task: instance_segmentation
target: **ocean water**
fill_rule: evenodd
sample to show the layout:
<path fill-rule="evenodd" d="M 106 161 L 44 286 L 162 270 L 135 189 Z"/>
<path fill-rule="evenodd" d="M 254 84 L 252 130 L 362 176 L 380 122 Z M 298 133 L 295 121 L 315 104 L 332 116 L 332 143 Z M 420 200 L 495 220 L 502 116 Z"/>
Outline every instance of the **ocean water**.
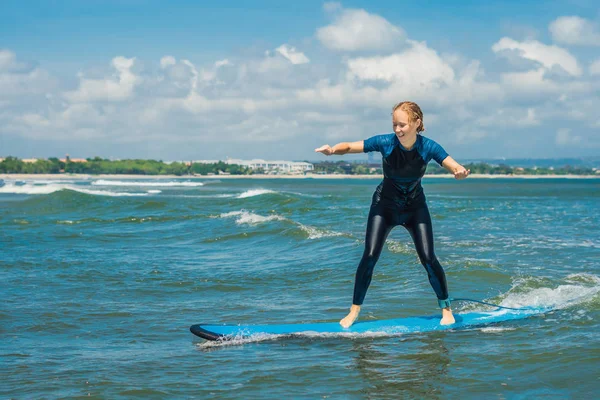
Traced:
<path fill-rule="evenodd" d="M 600 389 L 600 180 L 556 179 L 468 179 L 464 181 L 426 177 L 424 185 L 433 219 L 437 255 L 446 271 L 451 296 L 485 300 L 511 307 L 551 305 L 555 311 L 528 319 L 463 330 L 403 335 L 259 337 L 228 342 L 207 342 L 189 333 L 189 326 L 198 323 L 289 323 L 335 321 L 344 316 L 350 306 L 355 269 L 362 254 L 366 219 L 371 196 L 379 180 L 126 179 L 38 180 L 31 178 L 19 183 L 9 179 L 0 190 L 0 336 L 0 398 L 126 398 L 305 399 L 464 398 L 469 399 L 594 398 Z M 361 315 L 362 320 L 438 314 L 437 302 L 406 232 L 398 227 L 391 234 L 376 269 Z M 486 309 L 481 305 L 454 303 L 455 312 Z"/>

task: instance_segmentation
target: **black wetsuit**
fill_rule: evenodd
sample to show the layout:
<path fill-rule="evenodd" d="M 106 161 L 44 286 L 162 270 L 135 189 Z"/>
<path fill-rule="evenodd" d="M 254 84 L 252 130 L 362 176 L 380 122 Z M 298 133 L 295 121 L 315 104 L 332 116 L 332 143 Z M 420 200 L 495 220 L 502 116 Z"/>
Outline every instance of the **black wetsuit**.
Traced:
<path fill-rule="evenodd" d="M 368 219 L 364 252 L 356 273 L 353 304 L 362 305 L 371 280 L 374 268 L 390 231 L 396 226 L 401 225 L 407 229 L 413 240 L 420 260 L 427 272 L 430 283 L 437 296 L 441 308 L 449 306 L 447 285 L 444 271 L 434 253 L 432 222 L 421 183 L 421 179 L 425 172 L 428 162 L 433 159 L 440 164 L 448 155 L 442 147 L 431 139 L 418 135 L 416 143 L 411 150 L 405 150 L 396 135 L 392 134 L 378 135 L 364 141 L 364 152 L 379 151 L 383 157 L 383 181 L 379 184 L 374 193 Z"/>

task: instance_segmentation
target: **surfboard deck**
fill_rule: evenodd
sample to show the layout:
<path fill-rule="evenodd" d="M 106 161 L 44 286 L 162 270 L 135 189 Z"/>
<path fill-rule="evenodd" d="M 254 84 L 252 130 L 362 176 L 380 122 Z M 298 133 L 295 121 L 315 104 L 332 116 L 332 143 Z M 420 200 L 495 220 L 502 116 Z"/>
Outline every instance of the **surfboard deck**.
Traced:
<path fill-rule="evenodd" d="M 501 310 L 486 312 L 473 312 L 458 314 L 454 314 L 456 323 L 449 325 L 440 325 L 440 315 L 430 316 L 418 316 L 390 319 L 366 321 L 359 321 L 347 329 L 343 328 L 338 321 L 333 322 L 313 323 L 254 325 L 248 324 L 232 325 L 198 324 L 190 326 L 191 333 L 207 340 L 227 340 L 248 338 L 261 335 L 308 335 L 316 333 L 344 334 L 353 333 L 371 333 L 396 334 L 426 332 L 473 327 L 526 318 L 549 311 L 548 309 L 533 309 L 525 311 L 513 311 Z"/>

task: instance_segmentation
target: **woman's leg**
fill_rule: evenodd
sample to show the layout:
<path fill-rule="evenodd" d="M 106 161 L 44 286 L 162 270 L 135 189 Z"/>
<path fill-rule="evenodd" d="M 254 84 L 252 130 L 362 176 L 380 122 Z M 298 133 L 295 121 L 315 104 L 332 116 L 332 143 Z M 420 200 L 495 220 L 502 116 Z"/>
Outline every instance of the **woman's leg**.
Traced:
<path fill-rule="evenodd" d="M 453 323 L 454 319 L 451 313 L 446 277 L 443 269 L 435 255 L 434 246 L 432 224 L 430 214 L 427 205 L 425 204 L 415 211 L 412 218 L 404 225 L 409 232 L 414 242 L 416 250 L 420 260 L 427 272 L 430 283 L 437 296 L 440 308 L 444 309 L 442 323 Z"/>
<path fill-rule="evenodd" d="M 368 218 L 365 242 L 365 248 L 356 272 L 353 300 L 353 304 L 349 314 L 339 322 L 345 328 L 351 326 L 358 316 L 359 312 L 372 278 L 374 268 L 379 258 L 387 237 L 393 226 L 387 221 L 383 212 L 375 208 L 372 208 Z"/>
<path fill-rule="evenodd" d="M 373 275 L 374 268 L 379 258 L 388 235 L 393 227 L 386 219 L 382 213 L 371 212 L 368 219 L 364 251 L 356 272 L 353 301 L 353 305 L 362 305 Z"/>

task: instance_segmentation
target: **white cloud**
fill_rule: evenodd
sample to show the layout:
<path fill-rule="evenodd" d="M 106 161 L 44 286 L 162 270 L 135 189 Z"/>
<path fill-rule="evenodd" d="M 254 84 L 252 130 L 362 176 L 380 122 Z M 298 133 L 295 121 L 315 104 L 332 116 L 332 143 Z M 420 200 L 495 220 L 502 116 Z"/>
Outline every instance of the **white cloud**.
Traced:
<path fill-rule="evenodd" d="M 188 93 L 196 91 L 211 85 L 218 85 L 222 83 L 218 78 L 219 70 L 224 67 L 233 66 L 233 63 L 228 59 L 218 60 L 206 68 L 199 68 L 189 60 L 183 59 L 178 61 L 174 58 L 168 56 L 161 59 L 161 67 L 164 71 L 164 76 L 157 80 L 163 84 L 163 92 L 178 97 L 184 88 Z"/>
<path fill-rule="evenodd" d="M 564 16 L 556 19 L 549 25 L 549 29 L 555 42 L 571 45 L 579 45 L 600 46 L 600 30 L 598 24 L 592 22 L 586 19 L 576 16 Z"/>
<path fill-rule="evenodd" d="M 14 52 L 7 50 L 0 50 L 0 100 L 10 98 L 12 102 L 24 103 L 30 106 L 39 103 L 42 99 L 39 95 L 44 95 L 50 91 L 54 90 L 57 84 L 56 79 L 48 74 L 46 71 L 18 60 Z"/>
<path fill-rule="evenodd" d="M 527 115 L 520 119 L 518 118 L 516 119 L 516 123 L 521 125 L 522 126 L 531 126 L 540 125 L 541 121 L 537 118 L 535 109 L 533 108 L 528 108 L 527 111 Z"/>
<path fill-rule="evenodd" d="M 280 116 L 267 116 L 254 114 L 239 122 L 234 122 L 222 128 L 225 135 L 242 141 L 249 142 L 259 141 L 260 142 L 271 142 L 290 138 L 300 133 L 299 122 L 292 118 L 284 118 Z"/>
<path fill-rule="evenodd" d="M 498 110 L 492 114 L 481 116 L 475 119 L 476 125 L 488 128 L 496 128 L 501 127 L 502 129 L 530 127 L 540 125 L 541 123 L 536 114 L 536 110 L 533 108 L 527 108 L 524 113 L 522 109 L 511 107 L 513 108 L 503 108 Z"/>
<path fill-rule="evenodd" d="M 0 134 L 19 135 L 22 141 L 32 139 L 63 140 L 67 143 L 103 143 L 107 147 L 114 143 L 126 143 L 132 146 L 123 151 L 143 157 L 152 156 L 143 152 L 153 147 L 159 157 L 182 158 L 184 153 L 198 158 L 241 157 L 249 156 L 268 158 L 276 148 L 278 157 L 297 159 L 314 157 L 312 150 L 323 141 L 359 140 L 370 135 L 390 131 L 389 114 L 393 104 L 401 100 L 414 100 L 423 107 L 428 135 L 444 144 L 457 148 L 482 149 L 493 155 L 504 144 L 521 140 L 521 156 L 526 155 L 528 143 L 535 141 L 536 129 L 553 135 L 555 118 L 566 118 L 580 138 L 569 141 L 582 149 L 598 131 L 575 128 L 592 127 L 599 122 L 596 111 L 600 105 L 593 98 L 600 89 L 600 81 L 591 79 L 588 74 L 561 79 L 551 69 L 556 65 L 541 62 L 532 71 L 485 75 L 484 61 L 472 60 L 461 54 L 442 54 L 422 42 L 406 40 L 402 49 L 379 56 L 345 57 L 313 59 L 302 65 L 294 65 L 302 53 L 286 44 L 265 53 L 264 57 L 247 57 L 232 54 L 225 58 L 199 63 L 166 55 L 148 69 L 139 69 L 133 59 L 117 58 L 112 62 L 114 74 L 92 79 L 89 73 L 82 74 L 78 89 L 66 94 L 59 86 L 36 95 L 24 96 L 26 85 L 11 83 L 22 104 L 18 104 L 1 90 L 7 82 L 41 82 L 26 79 L 35 69 L 17 74 L 0 71 Z M 19 64 L 16 56 L 6 53 L 3 66 Z M 110 97 L 107 92 L 111 90 L 122 95 Z M 550 140 L 549 147 L 555 146 L 555 140 Z"/>
<path fill-rule="evenodd" d="M 537 62 L 543 65 L 546 69 L 550 69 L 555 66 L 559 66 L 572 76 L 580 76 L 582 71 L 578 64 L 576 59 L 566 50 L 556 46 L 549 46 L 534 40 L 519 42 L 507 37 L 506 36 L 492 46 L 493 51 L 502 55 L 504 51 L 514 51 L 519 56 L 525 59 Z"/>
<path fill-rule="evenodd" d="M 403 52 L 384 57 L 363 57 L 346 60 L 347 71 L 343 78 L 336 81 L 329 79 L 320 79 L 314 84 L 297 90 L 295 99 L 307 107 L 317 107 L 337 112 L 351 109 L 361 113 L 370 112 L 386 117 L 388 112 L 381 112 L 381 108 L 386 110 L 400 100 L 412 99 L 422 104 L 429 109 L 466 107 L 486 105 L 492 108 L 506 94 L 499 83 L 482 81 L 485 75 L 479 61 L 473 60 L 462 67 L 453 68 L 438 55 L 436 51 L 419 42 L 409 41 L 410 49 Z M 449 119 L 456 120 L 453 115 Z"/>
<path fill-rule="evenodd" d="M 115 101 L 123 101 L 133 96 L 134 88 L 141 80 L 131 70 L 135 62 L 135 58 L 127 58 L 120 56 L 113 58 L 111 65 L 117 71 L 112 77 L 104 79 L 89 79 L 81 78 L 79 87 L 77 90 L 65 93 L 65 98 L 73 102 Z"/>
<path fill-rule="evenodd" d="M 251 59 L 241 65 L 239 69 L 240 77 L 246 80 L 253 79 L 260 79 L 265 86 L 270 85 L 277 85 L 292 86 L 299 82 L 306 82 L 304 75 L 298 75 L 296 66 L 309 64 L 310 60 L 306 55 L 290 45 L 284 44 L 273 50 L 268 50 L 264 52 L 264 57 L 257 59 Z"/>
<path fill-rule="evenodd" d="M 35 129 L 40 128 L 46 128 L 51 126 L 51 122 L 46 118 L 40 115 L 32 113 L 26 113 L 16 118 L 17 122 L 22 122 L 22 123 L 31 127 Z"/>
<path fill-rule="evenodd" d="M 287 70 L 290 66 L 290 61 L 281 55 L 277 56 L 271 56 L 270 52 L 265 53 L 265 58 L 256 63 L 251 63 L 251 71 L 249 72 L 255 71 L 261 74 L 269 74 L 278 71 L 283 71 Z"/>
<path fill-rule="evenodd" d="M 176 63 L 176 61 L 174 57 L 170 56 L 165 56 L 161 58 L 160 63 L 161 68 L 167 68 L 168 66 L 175 65 Z"/>
<path fill-rule="evenodd" d="M 412 47 L 404 52 L 384 57 L 357 58 L 348 60 L 348 75 L 350 79 L 357 78 L 361 80 L 379 80 L 391 83 L 397 83 L 416 88 L 434 85 L 438 87 L 440 83 L 450 84 L 454 79 L 454 70 L 441 59 L 435 51 L 429 48 L 423 43 L 409 41 Z"/>
<path fill-rule="evenodd" d="M 590 75 L 600 75 L 600 59 L 598 59 L 593 62 L 590 65 L 589 69 Z"/>
<path fill-rule="evenodd" d="M 395 26 L 379 15 L 371 14 L 364 10 L 360 9 L 345 9 L 335 16 L 333 23 L 329 25 L 318 29 L 316 34 L 321 43 L 328 48 L 339 51 L 382 50 L 398 48 L 403 46 L 406 36 L 402 28 Z"/>
<path fill-rule="evenodd" d="M 149 95 L 156 98 L 180 98 L 186 96 L 198 86 L 198 72 L 193 64 L 187 60 L 176 60 L 174 57 L 168 56 L 161 58 L 160 69 L 156 75 L 152 76 L 144 76 L 143 85 L 138 86 L 138 91 L 139 95 L 145 98 Z M 151 112 L 145 115 L 151 115 L 156 114 Z"/>
<path fill-rule="evenodd" d="M 600 109 L 600 97 L 596 96 L 592 91 L 592 96 L 578 96 L 563 103 L 561 107 L 557 107 L 557 111 L 561 116 L 565 116 L 569 119 L 577 123 L 581 123 L 588 126 L 594 127 L 595 122 L 598 118 L 598 114 L 597 110 Z M 584 132 L 593 135 L 594 133 L 589 131 L 589 129 L 581 129 L 580 132 Z"/>
<path fill-rule="evenodd" d="M 0 71 L 7 71 L 14 68 L 17 64 L 16 60 L 16 56 L 14 52 L 7 50 L 0 50 Z"/>
<path fill-rule="evenodd" d="M 20 132 L 23 136 L 33 139 L 49 139 L 50 134 L 53 140 L 88 139 L 98 138 L 105 135 L 103 128 L 112 120 L 125 117 L 119 115 L 118 111 L 113 111 L 114 115 L 109 119 L 102 111 L 90 104 L 73 104 L 61 109 L 52 109 L 43 113 L 27 112 L 21 115 L 17 115 L 13 117 L 11 122 L 13 129 Z"/>
<path fill-rule="evenodd" d="M 227 59 L 223 59 L 218 61 L 214 64 L 216 68 L 219 68 L 225 66 L 232 66 L 233 64 Z"/>
<path fill-rule="evenodd" d="M 303 64 L 311 62 L 302 52 L 298 52 L 295 48 L 290 46 L 286 44 L 283 44 L 275 50 L 288 60 L 294 65 L 299 64 Z"/>
<path fill-rule="evenodd" d="M 544 78 L 546 71 L 543 67 L 538 69 L 525 72 L 520 72 L 506 73 L 502 74 L 502 82 L 513 90 L 529 92 L 545 92 L 557 90 L 559 86 L 553 82 Z"/>
<path fill-rule="evenodd" d="M 318 104 L 320 107 L 325 105 L 330 108 L 336 108 L 341 107 L 346 103 L 350 102 L 355 95 L 350 85 L 342 84 L 332 84 L 328 79 L 318 81 L 313 87 L 306 88 L 302 88 L 296 91 L 296 99 L 303 104 L 307 105 L 312 104 Z"/>
<path fill-rule="evenodd" d="M 198 85 L 198 82 L 199 74 L 194 64 L 189 61 L 184 59 L 183 61 L 182 59 L 182 64 L 186 65 L 189 69 L 190 70 L 192 75 L 191 80 L 191 92 L 195 91 Z M 209 80 L 213 78 L 215 74 L 208 72 L 204 72 L 203 75 L 203 79 L 205 80 Z"/>

